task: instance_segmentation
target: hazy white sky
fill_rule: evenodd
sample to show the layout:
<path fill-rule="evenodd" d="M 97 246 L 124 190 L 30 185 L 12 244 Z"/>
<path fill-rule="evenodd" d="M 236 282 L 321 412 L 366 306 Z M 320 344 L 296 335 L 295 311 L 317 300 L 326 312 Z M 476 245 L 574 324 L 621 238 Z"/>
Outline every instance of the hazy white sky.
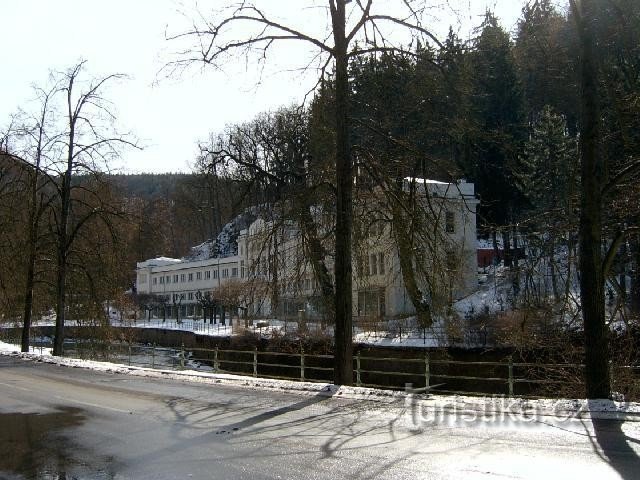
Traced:
<path fill-rule="evenodd" d="M 256 87 L 256 71 L 239 60 L 222 72 L 198 68 L 168 79 L 157 75 L 177 46 L 165 40 L 165 30 L 177 32 L 186 20 L 180 12 L 191 11 L 190 0 L 0 0 L 2 23 L 0 30 L 0 126 L 5 125 L 10 115 L 20 107 L 28 110 L 34 95 L 30 87 L 34 84 L 45 86 L 50 70 L 64 70 L 82 59 L 88 60 L 87 71 L 96 76 L 125 72 L 131 78 L 111 87 L 107 95 L 115 104 L 120 128 L 136 135 L 145 150 L 127 152 L 117 167 L 129 172 L 187 171 L 197 152 L 197 142 L 207 138 L 209 133 L 222 130 L 226 124 L 248 120 L 260 112 L 301 101 L 313 83 L 313 76 L 290 71 L 285 64 L 272 62 L 273 67 L 263 73 L 260 85 Z M 506 30 L 513 30 L 525 0 L 440 0 L 441 4 L 451 4 L 434 12 L 443 20 L 434 26 L 444 36 L 450 24 L 458 25 L 459 21 L 477 24 L 487 5 L 496 12 Z M 296 21 L 303 0 L 255 0 L 267 10 L 275 8 L 278 14 Z M 200 0 L 201 10 L 227 5 L 229 0 Z M 283 51 L 292 65 L 297 64 L 297 50 Z M 303 25 L 313 27 L 308 23 L 315 13 L 306 10 Z M 318 25 L 325 25 L 324 12 L 318 11 Z M 450 5 L 457 8 L 460 16 L 452 14 Z"/>

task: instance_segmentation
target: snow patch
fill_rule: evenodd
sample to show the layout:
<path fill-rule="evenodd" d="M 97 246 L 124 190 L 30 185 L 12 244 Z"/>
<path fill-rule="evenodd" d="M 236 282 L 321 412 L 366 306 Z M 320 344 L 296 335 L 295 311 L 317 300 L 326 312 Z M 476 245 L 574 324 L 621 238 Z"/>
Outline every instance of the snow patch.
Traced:
<path fill-rule="evenodd" d="M 247 228 L 255 219 L 255 215 L 246 212 L 237 216 L 225 225 L 217 236 L 215 240 L 208 240 L 199 245 L 192 247 L 190 254 L 183 259 L 185 261 L 195 261 L 206 260 L 212 258 L 223 258 L 238 255 L 238 247 L 237 240 L 241 231 Z"/>

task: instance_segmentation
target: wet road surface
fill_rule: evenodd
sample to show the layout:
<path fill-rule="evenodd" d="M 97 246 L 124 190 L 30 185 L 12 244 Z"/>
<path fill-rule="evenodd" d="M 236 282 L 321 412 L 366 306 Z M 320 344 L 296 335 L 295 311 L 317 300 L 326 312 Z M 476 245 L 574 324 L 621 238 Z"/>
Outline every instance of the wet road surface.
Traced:
<path fill-rule="evenodd" d="M 491 424 L 450 421 L 413 425 L 411 407 L 396 399 L 379 402 L 291 394 L 233 386 L 204 384 L 103 373 L 27 361 L 0 355 L 0 479 L 284 479 L 295 478 L 404 479 L 557 478 L 640 479 L 640 423 L 603 420 L 574 420 L 557 423 L 544 418 L 534 422 L 495 422 Z"/>

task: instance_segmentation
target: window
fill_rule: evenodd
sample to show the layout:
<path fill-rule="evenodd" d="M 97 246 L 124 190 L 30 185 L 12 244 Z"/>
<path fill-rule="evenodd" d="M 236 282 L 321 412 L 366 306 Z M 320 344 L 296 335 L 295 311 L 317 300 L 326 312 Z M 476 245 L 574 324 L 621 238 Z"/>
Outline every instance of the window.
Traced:
<path fill-rule="evenodd" d="M 188 294 L 188 298 L 189 300 L 193 300 L 194 299 L 194 295 L 193 292 L 189 292 Z"/>
<path fill-rule="evenodd" d="M 307 291 L 311 289 L 311 283 L 309 278 L 305 278 L 305 290 Z"/>
<path fill-rule="evenodd" d="M 233 277 L 237 277 L 238 275 L 238 269 L 239 268 L 236 267 L 232 268 L 231 275 Z"/>
<path fill-rule="evenodd" d="M 169 284 L 170 282 L 170 277 L 171 279 L 170 275 L 167 275 L 165 278 L 165 283 Z"/>
<path fill-rule="evenodd" d="M 385 273 L 384 254 L 385 253 L 380 252 L 378 255 L 378 270 L 379 274 L 383 274 Z"/>
<path fill-rule="evenodd" d="M 160 284 L 164 284 L 165 283 L 165 279 L 164 276 L 161 276 L 160 279 Z"/>
<path fill-rule="evenodd" d="M 180 282 L 185 282 L 186 280 L 186 274 L 181 274 L 180 277 Z"/>
<path fill-rule="evenodd" d="M 208 270 L 204 272 L 204 276 L 205 280 L 209 280 L 211 277 L 211 271 Z"/>
<path fill-rule="evenodd" d="M 358 291 L 358 302 L 357 306 L 358 310 L 358 315 L 375 316 L 384 316 L 386 310 L 385 293 L 383 289 L 379 290 L 367 291 Z"/>
<path fill-rule="evenodd" d="M 157 277 L 154 277 L 153 280 L 153 284 L 156 285 L 157 285 L 157 279 L 158 281 Z"/>
<path fill-rule="evenodd" d="M 448 211 L 446 211 L 445 216 L 445 229 L 446 233 L 455 233 L 455 219 L 454 212 Z"/>
<path fill-rule="evenodd" d="M 377 259 L 376 254 L 371 254 L 370 257 L 370 261 L 369 265 L 370 269 L 369 274 L 372 275 L 377 275 Z"/>
<path fill-rule="evenodd" d="M 173 279 L 173 283 L 178 283 L 179 274 L 178 276 L 178 274 L 174 274 Z"/>
<path fill-rule="evenodd" d="M 216 279 L 217 279 L 219 275 L 218 274 L 218 270 L 214 270 L 213 273 L 213 278 Z"/>
<path fill-rule="evenodd" d="M 196 271 L 196 280 L 202 280 L 202 272 L 198 271 L 197 273 Z"/>
<path fill-rule="evenodd" d="M 189 273 L 188 276 L 188 281 L 191 282 L 193 281 L 193 273 Z"/>
<path fill-rule="evenodd" d="M 180 299 L 183 300 L 184 300 L 185 296 L 185 294 L 183 293 L 181 294 L 180 295 Z"/>
<path fill-rule="evenodd" d="M 241 278 L 244 278 L 245 276 L 245 271 L 244 260 L 241 260 L 240 264 L 241 266 Z"/>
<path fill-rule="evenodd" d="M 228 276 L 229 272 L 227 268 L 226 268 L 222 270 L 222 278 L 228 278 Z"/>

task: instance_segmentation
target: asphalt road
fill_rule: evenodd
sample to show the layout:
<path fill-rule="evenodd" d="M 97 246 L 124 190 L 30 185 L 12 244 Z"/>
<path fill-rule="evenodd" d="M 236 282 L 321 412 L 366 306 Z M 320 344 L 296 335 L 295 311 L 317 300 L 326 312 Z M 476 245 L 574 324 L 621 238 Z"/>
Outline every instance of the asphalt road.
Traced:
<path fill-rule="evenodd" d="M 435 422 L 412 424 L 412 409 L 401 400 L 370 401 L 289 394 L 256 389 L 127 376 L 37 363 L 0 355 L 0 479 L 36 478 L 41 479 L 322 479 L 326 478 L 369 479 L 477 479 L 493 478 L 562 479 L 611 478 L 640 479 L 640 422 L 570 420 L 558 423 L 544 417 L 534 422 L 467 422 L 444 417 Z"/>

